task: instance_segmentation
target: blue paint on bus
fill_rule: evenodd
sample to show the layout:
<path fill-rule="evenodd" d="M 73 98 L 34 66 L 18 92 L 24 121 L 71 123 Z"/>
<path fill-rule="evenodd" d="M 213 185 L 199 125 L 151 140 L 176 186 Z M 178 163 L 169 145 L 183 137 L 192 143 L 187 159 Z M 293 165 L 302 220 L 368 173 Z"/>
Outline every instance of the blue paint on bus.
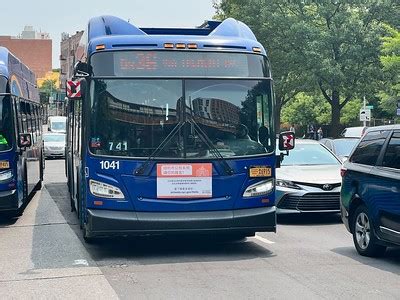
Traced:
<path fill-rule="evenodd" d="M 87 42 L 84 51 L 87 75 L 82 81 L 83 99 L 68 101 L 66 166 L 72 209 L 77 210 L 86 239 L 99 236 L 120 235 L 165 234 L 188 232 L 208 232 L 233 233 L 244 236 L 254 235 L 255 231 L 276 231 L 275 202 L 275 154 L 274 99 L 270 66 L 265 50 L 248 27 L 241 22 L 231 19 L 221 22 L 209 21 L 197 28 L 140 28 L 113 16 L 101 16 L 90 20 L 86 34 Z M 184 178 L 178 183 L 175 191 L 161 189 L 162 178 L 157 168 L 166 164 L 174 168 L 180 165 L 192 167 L 200 163 L 211 167 L 211 194 L 207 196 L 190 195 L 190 184 L 197 186 L 195 180 Z"/>
<path fill-rule="evenodd" d="M 7 212 L 13 215 L 20 215 L 32 194 L 35 190 L 40 188 L 43 177 L 43 171 L 41 113 L 39 94 L 36 84 L 36 79 L 34 73 L 17 58 L 4 47 L 0 47 L 0 211 Z M 18 146 L 18 138 L 20 133 L 31 134 L 32 146 L 25 149 Z"/>

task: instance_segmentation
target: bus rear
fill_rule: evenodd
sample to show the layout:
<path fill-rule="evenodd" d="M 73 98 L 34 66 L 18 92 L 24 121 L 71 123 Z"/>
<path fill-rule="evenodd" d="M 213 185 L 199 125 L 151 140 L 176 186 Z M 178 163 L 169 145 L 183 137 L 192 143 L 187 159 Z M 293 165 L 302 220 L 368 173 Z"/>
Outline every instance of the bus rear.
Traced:
<path fill-rule="evenodd" d="M 274 106 L 271 75 L 268 60 L 260 45 L 252 39 L 249 52 L 246 45 L 250 42 L 239 38 L 234 42 L 241 47 L 237 50 L 232 47 L 210 49 L 204 45 L 217 40 L 194 37 L 149 35 L 139 37 L 106 37 L 97 41 L 102 45 L 90 54 L 87 68 L 91 74 L 81 81 L 84 88 L 82 101 L 72 100 L 69 127 L 69 141 L 81 139 L 81 163 L 70 155 L 69 164 L 75 163 L 79 174 L 72 175 L 69 181 L 78 195 L 76 203 L 86 238 L 99 236 L 183 233 L 188 232 L 207 233 L 216 232 L 250 236 L 259 231 L 275 231 L 276 225 L 274 190 L 275 158 Z M 153 49 L 122 49 L 117 44 L 136 45 L 142 43 L 152 45 Z M 225 40 L 219 38 L 218 42 L 232 45 L 231 37 Z M 237 26 L 246 26 L 233 20 Z"/>

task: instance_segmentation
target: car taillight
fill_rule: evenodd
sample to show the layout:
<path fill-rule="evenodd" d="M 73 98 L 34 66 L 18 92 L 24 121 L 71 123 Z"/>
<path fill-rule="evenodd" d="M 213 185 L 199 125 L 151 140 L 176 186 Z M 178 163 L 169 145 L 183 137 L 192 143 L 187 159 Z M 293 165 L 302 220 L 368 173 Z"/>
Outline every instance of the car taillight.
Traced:
<path fill-rule="evenodd" d="M 341 168 L 340 173 L 342 178 L 343 177 L 346 175 L 347 169 L 345 168 Z"/>

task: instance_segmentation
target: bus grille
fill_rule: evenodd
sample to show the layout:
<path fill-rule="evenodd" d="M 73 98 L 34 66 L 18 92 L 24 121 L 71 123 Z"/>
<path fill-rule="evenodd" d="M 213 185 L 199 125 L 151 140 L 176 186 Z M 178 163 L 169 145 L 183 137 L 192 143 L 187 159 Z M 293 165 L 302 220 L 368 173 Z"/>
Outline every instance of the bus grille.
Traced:
<path fill-rule="evenodd" d="M 285 209 L 289 209 L 303 211 L 340 211 L 340 193 L 308 193 L 302 196 L 297 196 L 288 194 L 284 196 L 282 200 L 278 203 L 278 208 Z"/>

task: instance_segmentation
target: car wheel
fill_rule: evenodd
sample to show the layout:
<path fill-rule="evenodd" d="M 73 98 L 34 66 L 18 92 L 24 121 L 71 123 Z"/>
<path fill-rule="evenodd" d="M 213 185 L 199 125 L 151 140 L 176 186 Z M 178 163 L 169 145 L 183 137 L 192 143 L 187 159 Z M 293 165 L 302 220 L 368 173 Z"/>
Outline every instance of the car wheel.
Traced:
<path fill-rule="evenodd" d="M 353 235 L 353 239 L 357 252 L 361 255 L 371 257 L 377 257 L 383 255 L 386 249 L 386 247 L 378 244 L 378 241 L 373 228 L 373 222 L 367 209 L 366 205 L 359 205 L 356 210 L 352 221 Z"/>

